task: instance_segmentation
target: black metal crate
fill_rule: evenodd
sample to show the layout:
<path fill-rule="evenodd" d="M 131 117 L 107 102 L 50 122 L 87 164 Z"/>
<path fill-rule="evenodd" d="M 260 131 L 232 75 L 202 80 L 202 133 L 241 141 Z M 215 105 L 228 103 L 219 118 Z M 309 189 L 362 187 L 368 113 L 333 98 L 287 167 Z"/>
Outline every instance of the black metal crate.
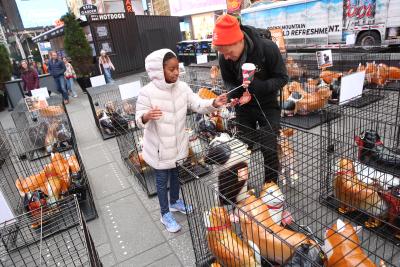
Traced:
<path fill-rule="evenodd" d="M 43 207 L 43 206 L 24 214 L 18 216 L 14 219 L 0 224 L 0 262 L 2 266 L 102 266 L 99 256 L 95 248 L 94 243 L 88 230 L 85 221 L 82 217 L 76 197 L 70 196 L 57 203 Z M 33 223 L 40 225 L 38 229 L 31 228 Z"/>
<path fill-rule="evenodd" d="M 122 159 L 127 167 L 133 175 L 139 182 L 149 197 L 154 196 L 157 194 L 154 171 L 151 167 L 147 165 L 142 156 L 142 150 L 143 130 L 136 127 L 126 129 L 120 132 L 117 137 L 117 141 L 121 156 Z M 188 133 L 192 138 L 191 144 L 196 143 L 192 147 L 197 150 L 199 146 L 203 145 L 207 142 L 197 133 L 196 115 L 195 113 L 189 112 L 187 116 L 186 124 Z M 198 174 L 206 173 L 209 170 L 198 164 L 196 168 Z M 193 151 L 188 151 L 193 154 Z"/>
<path fill-rule="evenodd" d="M 365 70 L 366 74 L 366 79 L 367 87 L 369 88 L 381 90 L 389 90 L 396 91 L 400 90 L 400 74 L 399 55 L 395 53 L 378 53 L 368 53 L 364 55 L 363 60 L 363 65 L 362 63 L 358 69 Z"/>
<path fill-rule="evenodd" d="M 50 157 L 44 157 L 34 160 L 30 160 L 20 155 L 25 155 L 31 152 L 26 150 L 25 143 L 23 137 L 29 134 L 29 128 L 24 130 L 18 129 L 8 129 L 0 133 L 5 139 L 2 145 L 2 150 L 5 149 L 10 152 L 4 155 L 3 161 L 4 163 L 0 171 L 0 183 L 1 189 L 16 214 L 21 214 L 27 208 L 27 204 L 32 197 L 41 192 L 47 195 L 44 199 L 45 203 L 50 203 L 59 201 L 66 196 L 72 194 L 77 194 L 82 210 L 87 221 L 97 218 L 97 212 L 94 203 L 90 185 L 86 171 L 75 140 L 72 133 L 73 142 L 69 150 L 64 150 L 60 151 L 53 149 Z M 37 147 L 35 151 L 41 149 Z M 42 150 L 47 148 L 41 147 Z"/>
<path fill-rule="evenodd" d="M 338 96 L 340 85 L 340 77 L 356 69 L 358 62 L 356 58 L 341 54 L 332 54 L 333 66 L 323 69 L 318 67 L 316 53 L 311 54 L 305 54 L 289 56 L 286 60 L 286 64 L 289 77 L 289 82 L 281 91 L 281 95 L 280 99 L 282 110 L 282 122 L 288 125 L 304 129 L 311 129 L 324 123 L 328 120 L 332 120 L 336 118 L 333 114 L 325 114 L 323 108 L 327 106 L 329 102 L 334 103 Z"/>
<path fill-rule="evenodd" d="M 56 148 L 59 151 L 71 149 L 73 140 L 72 131 L 72 127 L 62 99 L 60 96 L 55 95 L 47 99 L 48 107 L 34 111 L 29 111 L 23 98 L 14 109 L 11 114 L 15 125 L 21 134 L 20 138 L 23 143 L 22 153 L 28 151 L 30 152 L 20 156 L 26 157 L 31 160 L 35 160 L 44 157 L 49 156 L 51 151 Z"/>
<path fill-rule="evenodd" d="M 205 260 L 208 264 L 214 256 L 222 266 L 258 266 L 255 261 L 259 255 L 256 246 L 261 250 L 260 263 L 289 266 L 294 255 L 297 260 L 308 262 L 310 266 L 325 266 L 324 260 L 330 259 L 330 266 L 343 266 L 352 255 L 361 253 L 360 261 L 353 261 L 351 266 L 356 266 L 368 257 L 373 263 L 378 263 L 382 260 L 389 266 L 397 266 L 399 261 L 399 247 L 376 234 L 373 229 L 363 229 L 358 235 L 350 223 L 343 216 L 321 204 L 321 188 L 323 184 L 322 177 L 327 155 L 323 153 L 326 142 L 321 136 L 284 127 L 279 136 L 267 129 L 249 131 L 247 135 L 239 134 L 231 139 L 223 138 L 206 149 L 195 155 L 198 160 L 207 163 L 212 172 L 200 178 L 194 174 L 192 166 L 185 165 L 185 160 L 178 162 L 179 173 L 182 184 L 182 191 L 185 203 L 192 206 L 193 212 L 187 216 L 197 265 L 202 267 Z M 279 153 L 280 167 L 275 169 L 270 160 L 264 161 L 263 152 L 275 149 L 264 144 L 274 135 L 278 140 L 278 146 L 275 151 Z M 273 171 L 279 177 L 278 185 L 264 183 L 265 173 Z M 349 243 L 356 246 L 344 252 L 345 258 L 339 251 Z M 339 261 L 332 264 L 331 254 L 338 256 Z M 228 255 L 227 259 L 223 260 L 223 254 Z M 333 244 L 334 240 L 339 240 L 339 244 Z M 287 225 L 280 224 L 282 219 Z M 325 238 L 327 229 L 329 238 Z M 251 147 L 251 154 L 246 150 Z M 327 240 L 325 247 L 321 245 Z M 249 191 L 242 188 L 246 186 Z"/>
<path fill-rule="evenodd" d="M 206 66 L 198 65 L 191 65 L 185 67 L 185 72 L 186 82 L 190 83 L 198 84 L 208 88 L 221 88 L 224 86 L 219 66 L 218 67 L 218 62 L 214 62 L 211 64 L 207 64 Z"/>
<path fill-rule="evenodd" d="M 64 105 L 62 97 L 58 95 L 53 95 L 46 99 L 47 103 L 50 108 L 39 111 L 41 110 L 30 112 L 28 109 L 24 98 L 20 100 L 18 104 L 11 113 L 11 116 L 16 127 L 17 128 L 25 128 L 29 125 L 33 125 L 39 123 L 43 121 L 47 121 L 51 120 L 55 116 L 62 116 L 66 114 L 65 105 Z"/>
<path fill-rule="evenodd" d="M 323 69 L 319 68 L 317 62 L 315 54 L 294 55 L 288 57 L 289 61 L 286 63 L 290 80 L 289 84 L 282 89 L 281 94 L 281 105 L 283 109 L 282 115 L 283 117 L 282 121 L 286 124 L 305 129 L 310 129 L 336 118 L 340 114 L 329 113 L 325 113 L 324 109 L 328 103 L 337 104 L 339 100 L 341 82 L 341 78 L 352 73 L 364 70 L 363 66 L 367 65 L 370 58 L 377 60 L 390 58 L 390 54 L 368 53 L 345 53 L 337 54 L 332 54 L 333 60 L 333 66 Z M 357 108 L 364 107 L 382 99 L 384 90 L 384 87 L 375 88 L 371 88 L 367 73 L 363 93 L 361 97 L 353 100 L 347 104 Z"/>
<path fill-rule="evenodd" d="M 122 121 L 127 124 L 134 119 L 135 107 L 135 99 L 130 99 L 122 100 L 120 95 L 119 86 L 122 83 L 114 83 L 96 87 L 88 88 L 88 96 L 94 119 L 99 130 L 104 140 L 111 138 L 118 134 L 118 127 L 122 125 Z"/>
<path fill-rule="evenodd" d="M 385 92 L 385 98 L 363 109 L 356 109 L 346 106 L 339 106 L 330 112 L 341 113 L 340 119 L 328 123 L 321 128 L 322 136 L 326 136 L 326 168 L 324 168 L 323 183 L 321 194 L 326 204 L 356 222 L 371 228 L 381 236 L 396 244 L 400 244 L 400 213 L 396 210 L 400 202 L 400 158 L 399 147 L 400 126 L 398 109 L 399 109 L 397 92 Z"/>

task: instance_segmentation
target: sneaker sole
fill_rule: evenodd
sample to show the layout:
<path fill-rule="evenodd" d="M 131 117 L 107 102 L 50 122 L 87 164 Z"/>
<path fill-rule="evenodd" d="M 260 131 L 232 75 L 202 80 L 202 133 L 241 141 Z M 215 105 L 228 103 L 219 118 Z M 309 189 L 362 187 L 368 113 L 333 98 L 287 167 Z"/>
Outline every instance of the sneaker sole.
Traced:
<path fill-rule="evenodd" d="M 166 230 L 171 233 L 175 233 L 181 230 L 181 227 L 179 227 L 176 231 L 175 229 L 173 230 L 167 228 L 166 223 L 165 225 L 162 219 L 160 219 L 161 223 L 165 226 Z"/>
<path fill-rule="evenodd" d="M 172 212 L 179 212 L 186 215 L 188 213 L 185 211 L 183 211 L 175 208 L 169 207 L 169 210 Z"/>

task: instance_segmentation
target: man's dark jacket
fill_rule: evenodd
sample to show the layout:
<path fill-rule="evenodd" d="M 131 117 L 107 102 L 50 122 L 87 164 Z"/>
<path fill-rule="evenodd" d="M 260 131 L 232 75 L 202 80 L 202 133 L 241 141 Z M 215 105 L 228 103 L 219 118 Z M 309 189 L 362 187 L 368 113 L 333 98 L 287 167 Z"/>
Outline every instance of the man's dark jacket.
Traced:
<path fill-rule="evenodd" d="M 250 93 L 255 95 L 263 109 L 275 108 L 279 108 L 278 99 L 278 93 L 283 86 L 288 82 L 288 78 L 287 71 L 278 47 L 274 42 L 268 39 L 261 38 L 258 31 L 253 27 L 241 25 L 241 29 L 245 34 L 246 50 L 245 48 L 247 59 L 246 57 L 245 63 L 251 63 L 255 64 L 257 68 L 255 78 L 250 85 L 249 88 Z M 241 71 L 240 60 L 236 62 L 224 59 L 223 55 L 220 55 L 219 59 L 219 63 L 223 80 L 228 90 L 240 85 L 243 83 Z M 229 99 L 241 97 L 245 89 L 241 88 L 229 94 Z M 253 97 L 250 103 L 249 103 L 241 107 L 243 108 L 247 105 L 256 107 L 257 103 Z"/>
<path fill-rule="evenodd" d="M 54 77 L 58 77 L 65 74 L 66 69 L 65 65 L 63 61 L 56 59 L 58 60 L 53 61 L 53 59 L 50 59 L 48 63 L 48 69 L 50 74 Z"/>

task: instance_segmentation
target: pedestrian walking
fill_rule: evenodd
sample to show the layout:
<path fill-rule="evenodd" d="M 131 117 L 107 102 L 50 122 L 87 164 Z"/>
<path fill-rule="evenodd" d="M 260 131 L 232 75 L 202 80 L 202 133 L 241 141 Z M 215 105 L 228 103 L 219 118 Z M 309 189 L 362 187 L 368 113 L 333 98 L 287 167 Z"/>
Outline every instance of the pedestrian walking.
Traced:
<path fill-rule="evenodd" d="M 67 91 L 71 93 L 74 98 L 78 97 L 76 90 L 74 88 L 74 79 L 76 79 L 76 74 L 72 65 L 67 57 L 63 57 L 63 61 L 66 67 L 66 70 L 64 74 L 66 81 L 66 82 Z"/>
<path fill-rule="evenodd" d="M 136 122 L 139 127 L 144 129 L 143 144 L 143 160 L 154 169 L 156 180 L 157 193 L 161 210 L 161 221 L 169 232 L 176 232 L 181 229 L 171 212 L 191 213 L 192 206 L 185 206 L 183 201 L 179 197 L 180 186 L 178 179 L 178 171 L 176 167 L 176 161 L 188 157 L 189 141 L 185 128 L 186 115 L 188 108 L 198 113 L 209 113 L 213 112 L 226 103 L 227 98 L 226 94 L 210 100 L 203 100 L 184 82 L 179 81 L 179 63 L 175 54 L 170 49 L 160 49 L 147 56 L 145 63 L 146 70 L 150 78 L 151 82 L 140 90 L 136 106 Z M 168 179 L 170 187 L 168 200 Z"/>
<path fill-rule="evenodd" d="M 48 74 L 48 65 L 49 59 L 47 58 L 45 58 L 42 66 L 43 72 L 43 74 Z"/>
<path fill-rule="evenodd" d="M 108 55 L 107 55 L 105 50 L 101 50 L 99 60 L 99 64 L 100 74 L 103 74 L 102 68 L 104 70 L 104 74 L 106 82 L 107 83 L 112 83 L 115 81 L 112 79 L 111 70 L 115 72 L 115 68 L 111 60 Z"/>
<path fill-rule="evenodd" d="M 37 65 L 37 69 L 38 75 L 42 75 L 43 73 L 42 63 L 38 62 Z"/>
<path fill-rule="evenodd" d="M 28 62 L 26 60 L 22 60 L 20 68 L 21 78 L 23 82 L 23 88 L 24 94 L 28 96 L 32 96 L 31 91 L 32 90 L 40 88 L 39 81 L 38 73 L 36 71 L 32 66 L 28 66 Z"/>
<path fill-rule="evenodd" d="M 50 54 L 51 56 L 51 60 L 49 60 L 48 67 L 49 72 L 53 77 L 57 87 L 57 90 L 62 94 L 64 101 L 65 105 L 69 103 L 69 99 L 68 94 L 66 88 L 66 82 L 64 76 L 66 69 L 65 65 L 62 60 L 59 60 L 58 57 L 57 53 L 53 50 Z"/>
<path fill-rule="evenodd" d="M 235 102 L 248 90 L 251 95 L 251 100 L 246 104 L 237 106 L 235 110 L 240 132 L 245 135 L 251 129 L 256 129 L 258 125 L 266 130 L 262 140 L 258 140 L 262 145 L 261 150 L 263 154 L 265 169 L 265 182 L 273 181 L 277 183 L 278 177 L 279 163 L 277 151 L 277 138 L 280 127 L 280 107 L 278 103 L 278 94 L 280 90 L 288 81 L 287 71 L 278 47 L 273 41 L 260 37 L 260 33 L 254 28 L 250 26 L 240 25 L 238 19 L 230 15 L 222 15 L 217 20 L 214 29 L 212 42 L 214 46 L 219 53 L 219 65 L 221 69 L 221 73 L 226 89 L 229 90 L 242 85 L 242 87 L 237 90 L 232 91 L 229 95 L 229 99 Z M 252 63 L 256 67 L 253 81 L 243 80 L 242 67 L 246 63 Z M 249 144 L 249 148 L 252 148 L 252 144 Z"/>

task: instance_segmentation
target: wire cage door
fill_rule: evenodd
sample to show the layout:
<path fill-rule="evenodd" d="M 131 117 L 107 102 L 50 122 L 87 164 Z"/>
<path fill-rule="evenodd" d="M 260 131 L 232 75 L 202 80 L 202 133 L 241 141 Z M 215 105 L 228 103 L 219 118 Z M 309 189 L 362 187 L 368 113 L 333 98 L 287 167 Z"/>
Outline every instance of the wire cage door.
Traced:
<path fill-rule="evenodd" d="M 186 204 L 194 211 L 187 216 L 197 265 L 202 266 L 216 262 L 226 266 L 258 266 L 265 263 L 286 266 L 298 261 L 306 262 L 311 266 L 331 266 L 351 263 L 355 266 L 362 263 L 379 264 L 382 260 L 388 266 L 396 266 L 399 260 L 399 247 L 377 233 L 374 229 L 366 228 L 361 230 L 345 216 L 325 206 L 322 198 L 324 183 L 323 176 L 327 169 L 325 148 L 327 143 L 321 136 L 285 127 L 278 133 L 264 128 L 257 130 L 248 129 L 247 134 L 238 133 L 234 136 L 220 135 L 196 156 L 199 161 L 205 162 L 211 170 L 209 174 L 201 177 L 194 174 L 192 166 L 185 164 L 184 160 L 178 163 L 183 195 Z M 355 245 L 346 252 L 347 258 L 339 252 L 350 244 Z M 277 138 L 277 147 L 271 146 L 271 138 Z"/>
<path fill-rule="evenodd" d="M 0 263 L 5 266 L 102 266 L 100 259 L 96 250 L 94 244 L 81 213 L 76 197 L 71 196 L 57 203 L 46 206 L 39 206 L 35 209 L 27 213 L 18 216 L 11 220 L 0 224 Z M 36 229 L 31 227 L 33 223 L 41 224 L 40 228 Z"/>

